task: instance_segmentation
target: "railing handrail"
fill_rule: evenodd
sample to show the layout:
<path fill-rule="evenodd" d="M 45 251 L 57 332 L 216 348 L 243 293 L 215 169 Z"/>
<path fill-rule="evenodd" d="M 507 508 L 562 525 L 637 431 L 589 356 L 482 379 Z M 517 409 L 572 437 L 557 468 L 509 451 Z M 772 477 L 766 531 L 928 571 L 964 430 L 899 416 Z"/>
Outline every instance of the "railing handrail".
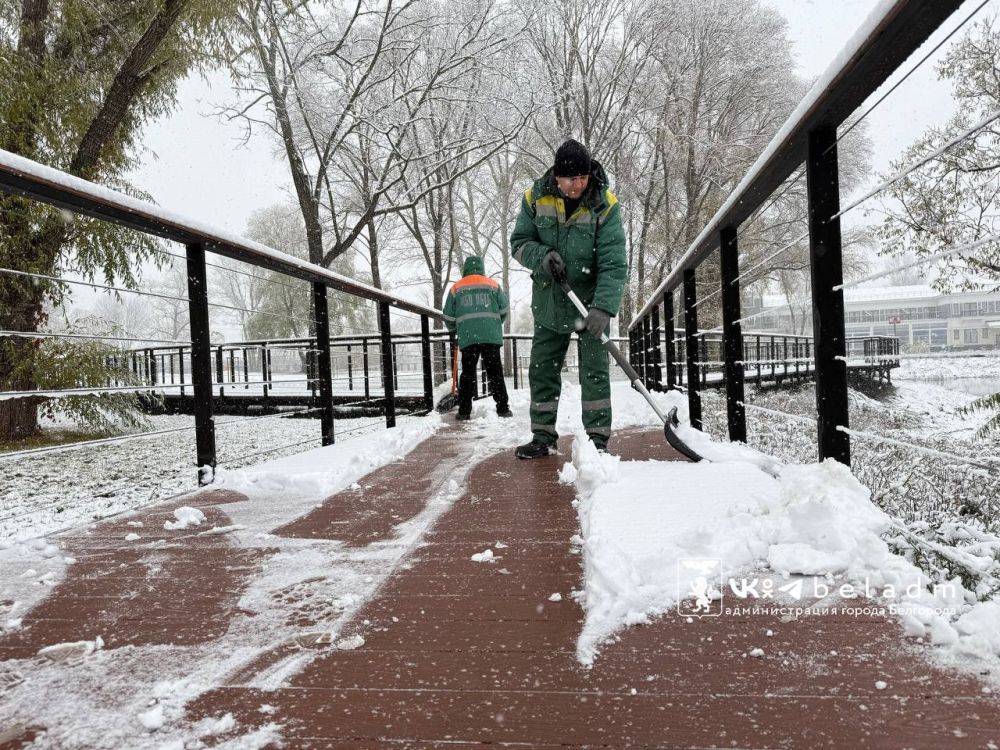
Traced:
<path fill-rule="evenodd" d="M 283 347 L 294 347 L 294 345 L 315 345 L 315 337 L 304 336 L 292 338 L 242 340 L 227 342 L 214 342 L 209 345 L 211 349 L 261 348 L 266 345 L 274 351 L 278 351 Z M 154 346 L 138 346 L 127 349 L 128 352 L 175 353 L 179 350 L 187 350 L 191 348 L 191 341 L 179 341 L 174 344 L 158 344 Z M 379 333 L 367 333 L 363 334 L 340 334 L 330 337 L 330 342 L 340 346 L 363 342 L 364 340 L 377 341 L 382 338 Z M 399 332 L 391 333 L 389 338 L 393 343 L 416 344 L 422 341 L 421 332 Z M 447 341 L 451 335 L 446 329 L 429 331 L 429 338 L 434 342 Z M 525 333 L 504 333 L 502 337 L 506 340 L 522 340 L 529 341 L 533 339 L 533 334 Z M 612 341 L 626 341 L 624 336 L 612 336 Z"/>
<path fill-rule="evenodd" d="M 4 150 L 0 149 L 0 190 L 24 196 L 58 207 L 104 220 L 148 234 L 188 245 L 201 244 L 214 253 L 307 281 L 322 283 L 334 289 L 420 315 L 440 320 L 443 314 L 440 310 L 407 300 L 398 296 L 207 223 L 166 210 L 149 202 L 138 199 Z"/>
<path fill-rule="evenodd" d="M 736 227 L 752 214 L 805 159 L 809 133 L 820 127 L 837 127 L 885 81 L 885 71 L 893 71 L 946 19 L 962 4 L 956 0 L 883 0 L 869 15 L 794 110 L 719 209 L 632 320 L 630 331 L 646 316 L 662 296 L 680 285 L 684 271 L 695 268 L 720 245 L 720 231 L 726 227 Z"/>

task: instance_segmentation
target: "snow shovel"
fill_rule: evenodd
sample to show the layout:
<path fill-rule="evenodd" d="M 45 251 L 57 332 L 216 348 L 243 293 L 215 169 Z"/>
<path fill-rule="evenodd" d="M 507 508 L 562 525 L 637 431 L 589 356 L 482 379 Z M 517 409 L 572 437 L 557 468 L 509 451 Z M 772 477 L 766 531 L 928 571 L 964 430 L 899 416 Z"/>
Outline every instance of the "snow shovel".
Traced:
<path fill-rule="evenodd" d="M 440 399 L 435 409 L 440 413 L 447 413 L 458 404 L 457 390 L 458 372 L 458 357 L 459 351 L 457 347 L 453 347 L 452 379 L 451 392 Z"/>
<path fill-rule="evenodd" d="M 663 423 L 664 427 L 664 437 L 670 446 L 686 457 L 696 462 L 704 459 L 692 449 L 676 434 L 675 429 L 679 424 L 676 406 L 665 415 L 642 382 L 638 374 L 618 347 L 611 341 L 606 333 L 602 333 L 600 339 L 602 344 L 629 379 L 633 388 L 641 394 Z M 583 317 L 587 317 L 588 311 L 569 285 L 564 274 L 557 282 Z"/>

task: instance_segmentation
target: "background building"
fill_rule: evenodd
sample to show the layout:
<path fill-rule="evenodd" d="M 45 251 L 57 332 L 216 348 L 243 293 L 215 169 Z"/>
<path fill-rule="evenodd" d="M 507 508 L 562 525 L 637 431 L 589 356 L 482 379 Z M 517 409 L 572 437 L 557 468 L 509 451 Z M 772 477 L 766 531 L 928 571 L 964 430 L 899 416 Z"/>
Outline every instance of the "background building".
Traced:
<path fill-rule="evenodd" d="M 847 336 L 898 335 L 903 349 L 913 351 L 1000 348 L 1000 291 L 986 291 L 943 294 L 928 286 L 916 285 L 874 288 L 855 288 L 844 291 Z M 782 298 L 765 296 L 762 303 L 748 308 L 748 314 L 765 313 L 747 322 L 746 329 L 768 331 L 811 334 L 811 313 L 806 305 L 782 306 Z"/>

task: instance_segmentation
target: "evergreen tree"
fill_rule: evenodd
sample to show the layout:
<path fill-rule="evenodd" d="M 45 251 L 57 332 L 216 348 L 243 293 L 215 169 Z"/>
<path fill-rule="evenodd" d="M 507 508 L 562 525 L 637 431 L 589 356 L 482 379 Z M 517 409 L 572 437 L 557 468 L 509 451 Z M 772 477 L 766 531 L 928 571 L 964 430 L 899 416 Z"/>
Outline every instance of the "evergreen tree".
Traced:
<path fill-rule="evenodd" d="M 0 148 L 133 195 L 138 193 L 124 178 L 142 157 L 141 134 L 144 123 L 168 113 L 176 103 L 177 82 L 224 49 L 226 28 L 235 5 L 224 0 L 0 0 Z M 154 252 L 152 240 L 114 225 L 71 215 L 19 197 L 0 196 L 0 267 L 57 276 L 72 272 L 114 284 L 136 285 L 133 271 Z M 50 310 L 67 296 L 65 285 L 0 274 L 0 329 L 36 332 L 45 325 Z M 0 390 L 31 390 L 50 380 L 57 354 L 70 346 L 28 339 L 0 337 Z M 38 430 L 38 398 L 0 400 L 0 440 L 28 436 Z M 102 399 L 104 406 L 124 414 L 122 401 Z"/>

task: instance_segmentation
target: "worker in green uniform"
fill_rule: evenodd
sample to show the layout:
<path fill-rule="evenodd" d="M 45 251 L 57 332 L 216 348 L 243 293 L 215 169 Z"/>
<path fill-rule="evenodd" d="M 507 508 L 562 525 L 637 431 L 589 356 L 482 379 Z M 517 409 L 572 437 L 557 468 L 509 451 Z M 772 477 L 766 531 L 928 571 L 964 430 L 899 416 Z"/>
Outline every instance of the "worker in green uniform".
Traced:
<path fill-rule="evenodd" d="M 578 141 L 569 139 L 557 149 L 553 166 L 525 192 L 511 240 L 513 257 L 531 272 L 534 327 L 529 373 L 532 441 L 515 449 L 517 458 L 530 459 L 548 455 L 558 436 L 555 425 L 561 389 L 561 371 L 572 333 L 578 331 L 579 376 L 582 393 L 582 418 L 587 434 L 599 449 L 606 449 L 611 433 L 612 419 L 608 355 L 599 338 L 619 309 L 627 272 L 625 241 L 618 200 L 611 191 L 603 168 Z M 563 276 L 589 310 L 584 320 L 555 280 Z"/>

